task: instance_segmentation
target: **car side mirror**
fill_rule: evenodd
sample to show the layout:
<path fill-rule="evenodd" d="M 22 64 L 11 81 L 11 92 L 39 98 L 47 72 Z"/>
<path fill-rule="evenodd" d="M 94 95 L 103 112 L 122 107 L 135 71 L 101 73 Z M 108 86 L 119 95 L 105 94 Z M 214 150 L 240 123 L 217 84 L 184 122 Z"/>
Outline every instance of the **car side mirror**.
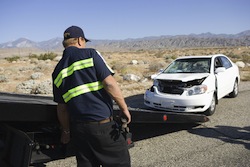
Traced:
<path fill-rule="evenodd" d="M 216 68 L 215 72 L 216 74 L 219 73 L 227 71 L 226 70 L 226 68 L 224 67 L 218 67 L 219 68 Z"/>

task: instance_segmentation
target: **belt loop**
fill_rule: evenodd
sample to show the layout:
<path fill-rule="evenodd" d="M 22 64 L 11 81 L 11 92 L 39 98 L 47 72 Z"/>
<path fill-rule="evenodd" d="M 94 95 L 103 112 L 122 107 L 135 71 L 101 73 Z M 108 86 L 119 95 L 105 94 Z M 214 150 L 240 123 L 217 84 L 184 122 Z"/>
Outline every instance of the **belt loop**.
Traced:
<path fill-rule="evenodd" d="M 110 116 L 109 118 L 111 123 L 112 120 L 113 122 L 113 116 Z"/>

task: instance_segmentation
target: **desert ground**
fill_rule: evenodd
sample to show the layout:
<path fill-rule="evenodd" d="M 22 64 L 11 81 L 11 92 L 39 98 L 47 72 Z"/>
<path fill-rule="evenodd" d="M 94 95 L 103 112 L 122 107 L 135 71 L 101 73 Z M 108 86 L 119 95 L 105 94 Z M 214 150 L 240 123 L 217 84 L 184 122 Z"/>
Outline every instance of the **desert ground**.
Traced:
<path fill-rule="evenodd" d="M 231 58 L 235 62 L 240 63 L 240 73 L 242 81 L 250 81 L 250 47 L 229 47 L 227 48 L 197 48 L 154 50 L 146 51 L 148 50 L 142 50 L 126 52 L 104 52 L 100 51 L 109 66 L 116 72 L 115 77 L 120 86 L 125 97 L 138 94 L 144 93 L 146 89 L 150 87 L 152 83 L 150 76 L 155 73 L 157 73 L 160 69 L 164 69 L 169 63 L 179 56 L 198 55 L 220 54 L 224 54 Z M 55 66 L 61 57 L 62 52 L 50 52 L 27 49 L 0 49 L 0 91 L 5 92 L 26 93 L 31 94 L 52 95 L 51 80 L 51 74 Z M 49 56 L 44 57 L 45 53 Z"/>

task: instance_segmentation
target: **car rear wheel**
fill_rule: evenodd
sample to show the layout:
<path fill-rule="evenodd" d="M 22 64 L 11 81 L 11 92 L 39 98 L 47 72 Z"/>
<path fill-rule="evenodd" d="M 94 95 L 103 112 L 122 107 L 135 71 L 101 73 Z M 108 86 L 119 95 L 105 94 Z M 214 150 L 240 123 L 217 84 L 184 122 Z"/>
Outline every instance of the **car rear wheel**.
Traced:
<path fill-rule="evenodd" d="M 216 95 L 214 94 L 210 105 L 208 109 L 204 112 L 205 115 L 210 116 L 214 114 L 216 107 Z"/>
<path fill-rule="evenodd" d="M 238 89 L 239 84 L 238 86 L 238 82 L 236 79 L 234 85 L 233 90 L 229 95 L 229 97 L 233 98 L 237 97 L 239 88 Z"/>

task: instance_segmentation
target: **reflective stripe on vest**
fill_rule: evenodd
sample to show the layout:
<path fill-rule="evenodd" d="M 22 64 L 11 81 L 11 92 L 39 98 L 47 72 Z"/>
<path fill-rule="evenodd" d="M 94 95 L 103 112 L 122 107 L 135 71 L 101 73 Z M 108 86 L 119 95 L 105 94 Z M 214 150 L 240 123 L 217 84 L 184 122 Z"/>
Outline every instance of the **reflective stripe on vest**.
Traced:
<path fill-rule="evenodd" d="M 94 82 L 78 86 L 69 90 L 68 91 L 68 92 L 63 95 L 64 101 L 67 102 L 73 98 L 80 95 L 90 92 L 95 91 L 97 91 L 103 88 L 103 84 L 99 81 L 95 82 Z"/>
<path fill-rule="evenodd" d="M 71 65 L 69 67 L 65 68 L 62 70 L 60 72 L 57 76 L 55 80 L 54 81 L 54 85 L 55 83 L 56 87 L 59 87 L 62 83 L 63 79 L 73 74 L 74 72 L 75 71 L 90 67 L 94 66 L 93 59 L 94 58 L 90 58 L 88 59 L 82 60 L 75 62 Z"/>

